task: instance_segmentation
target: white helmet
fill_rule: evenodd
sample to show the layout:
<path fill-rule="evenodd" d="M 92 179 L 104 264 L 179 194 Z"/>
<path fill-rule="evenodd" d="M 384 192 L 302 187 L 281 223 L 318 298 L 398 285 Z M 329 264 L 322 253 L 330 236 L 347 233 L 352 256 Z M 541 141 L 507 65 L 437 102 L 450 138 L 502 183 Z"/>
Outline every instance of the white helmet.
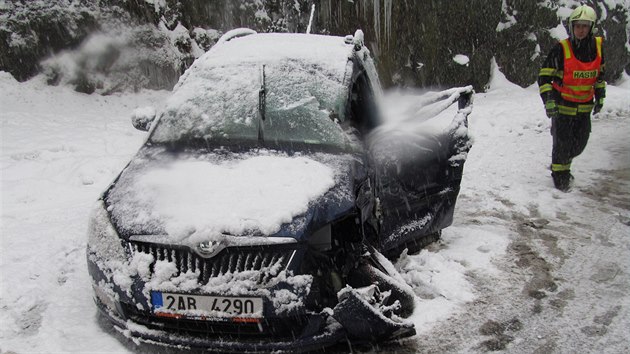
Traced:
<path fill-rule="evenodd" d="M 590 32 L 592 35 L 597 16 L 595 10 L 591 7 L 587 5 L 581 5 L 574 10 L 569 17 L 569 31 L 572 38 L 574 37 L 573 28 L 575 23 L 579 23 L 590 24 Z"/>

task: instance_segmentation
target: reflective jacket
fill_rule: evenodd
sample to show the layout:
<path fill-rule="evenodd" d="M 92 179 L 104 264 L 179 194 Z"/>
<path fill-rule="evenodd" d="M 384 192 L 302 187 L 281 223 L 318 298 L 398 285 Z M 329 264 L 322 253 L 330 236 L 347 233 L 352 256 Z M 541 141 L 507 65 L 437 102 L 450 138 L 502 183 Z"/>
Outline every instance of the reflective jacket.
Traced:
<path fill-rule="evenodd" d="M 603 104 L 606 86 L 605 79 L 605 55 L 601 41 L 590 35 L 582 40 L 567 40 L 559 42 L 554 46 L 545 60 L 539 73 L 538 82 L 541 98 L 546 105 L 550 103 L 557 104 L 560 114 L 574 116 L 579 113 L 589 113 L 593 110 L 593 94 L 595 99 L 595 103 Z M 595 82 L 591 85 L 594 92 L 591 96 L 591 89 L 586 90 L 589 97 L 581 102 L 572 101 L 557 88 L 566 86 L 589 86 L 591 77 L 586 85 L 582 85 L 583 81 L 572 82 L 574 74 L 565 73 L 565 66 L 572 61 L 590 64 L 600 62 Z M 567 71 L 590 71 L 576 68 L 576 65 L 568 64 Z M 578 73 L 576 79 L 590 75 Z M 567 62 L 567 54 L 571 57 Z M 570 76 L 568 83 L 564 81 Z M 564 52 L 567 45 L 568 52 Z"/>
<path fill-rule="evenodd" d="M 564 59 L 564 68 L 562 81 L 553 81 L 553 87 L 560 93 L 562 98 L 568 101 L 584 103 L 593 101 L 595 91 L 594 86 L 597 80 L 601 66 L 602 56 L 602 37 L 595 37 L 597 54 L 595 60 L 588 62 L 583 62 L 576 58 L 568 38 L 560 41 L 563 49 Z"/>

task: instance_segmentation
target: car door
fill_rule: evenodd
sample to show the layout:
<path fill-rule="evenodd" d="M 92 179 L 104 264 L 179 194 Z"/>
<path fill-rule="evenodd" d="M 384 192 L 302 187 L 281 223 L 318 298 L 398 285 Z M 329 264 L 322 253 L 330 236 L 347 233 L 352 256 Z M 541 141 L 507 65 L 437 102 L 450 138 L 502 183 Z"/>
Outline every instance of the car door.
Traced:
<path fill-rule="evenodd" d="M 390 123 L 390 116 L 384 123 L 381 115 L 390 113 L 381 111 L 380 85 L 372 59 L 367 55 L 356 55 L 355 59 L 349 96 L 350 98 L 348 121 L 365 142 L 369 163 L 371 193 L 375 201 L 365 205 L 374 205 L 372 224 L 377 230 L 375 238 L 370 240 L 385 254 L 394 255 L 405 248 L 418 249 L 439 235 L 440 230 L 450 225 L 461 181 L 466 154 L 470 146 L 467 130 L 467 117 L 471 110 L 470 106 L 472 87 L 456 88 L 423 96 L 417 104 L 402 112 L 396 123 Z M 457 109 L 447 110 L 457 102 Z M 364 216 L 363 220 L 371 219 Z"/>
<path fill-rule="evenodd" d="M 466 154 L 470 146 L 467 130 L 467 117 L 470 112 L 471 87 L 459 90 L 451 90 L 435 97 L 427 102 L 428 109 L 416 111 L 398 124 L 388 124 L 373 130 L 367 138 L 367 147 L 373 174 L 379 229 L 378 243 L 382 252 L 386 254 L 396 255 L 403 249 L 417 250 L 437 239 L 441 230 L 452 223 L 454 209 L 460 186 Z M 448 110 L 439 117 L 441 111 L 457 101 L 458 107 L 452 117 Z M 443 122 L 437 125 L 431 119 L 438 119 Z"/>

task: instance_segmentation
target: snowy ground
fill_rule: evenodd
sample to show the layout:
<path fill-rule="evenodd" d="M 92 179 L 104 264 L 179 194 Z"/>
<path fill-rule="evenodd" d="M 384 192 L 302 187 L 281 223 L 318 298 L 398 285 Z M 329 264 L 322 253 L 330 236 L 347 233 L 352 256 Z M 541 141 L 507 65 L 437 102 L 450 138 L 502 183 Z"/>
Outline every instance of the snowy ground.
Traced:
<path fill-rule="evenodd" d="M 549 173 L 551 138 L 536 87 L 522 89 L 509 83 L 497 73 L 488 92 L 477 94 L 469 124 L 475 143 L 469 157 L 453 226 L 444 231 L 442 241 L 417 255 L 403 257 L 397 264 L 404 278 L 415 288 L 419 302 L 413 318 L 419 335 L 398 343 L 386 344 L 376 350 L 395 352 L 481 352 L 499 350 L 522 353 L 630 352 L 630 140 L 630 82 L 609 89 L 606 108 L 594 121 L 589 147 L 574 163 L 575 186 L 570 193 L 554 191 Z M 37 79 L 21 84 L 0 71 L 1 170 L 0 321 L 0 353 L 103 352 L 150 352 L 115 335 L 97 319 L 85 262 L 85 248 L 88 213 L 101 192 L 143 142 L 145 134 L 132 128 L 129 117 L 134 108 L 162 102 L 168 92 L 148 92 L 108 97 L 83 95 L 64 88 L 50 88 Z"/>

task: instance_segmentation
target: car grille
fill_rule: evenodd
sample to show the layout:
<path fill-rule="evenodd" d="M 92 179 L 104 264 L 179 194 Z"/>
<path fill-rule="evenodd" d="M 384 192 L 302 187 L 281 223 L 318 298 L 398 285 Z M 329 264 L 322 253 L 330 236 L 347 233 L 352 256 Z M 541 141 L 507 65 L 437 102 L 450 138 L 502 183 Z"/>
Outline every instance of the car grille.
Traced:
<path fill-rule="evenodd" d="M 262 275 L 267 275 L 271 269 L 276 273 L 287 268 L 292 257 L 296 251 L 294 247 L 264 246 L 232 247 L 226 248 L 212 258 L 204 258 L 198 255 L 185 246 L 173 246 L 131 241 L 130 246 L 132 251 L 148 254 L 154 256 L 154 262 L 151 266 L 152 270 L 155 261 L 168 261 L 176 264 L 179 273 L 192 272 L 199 272 L 199 284 L 206 284 L 211 278 L 227 274 L 248 271 L 260 271 Z"/>

